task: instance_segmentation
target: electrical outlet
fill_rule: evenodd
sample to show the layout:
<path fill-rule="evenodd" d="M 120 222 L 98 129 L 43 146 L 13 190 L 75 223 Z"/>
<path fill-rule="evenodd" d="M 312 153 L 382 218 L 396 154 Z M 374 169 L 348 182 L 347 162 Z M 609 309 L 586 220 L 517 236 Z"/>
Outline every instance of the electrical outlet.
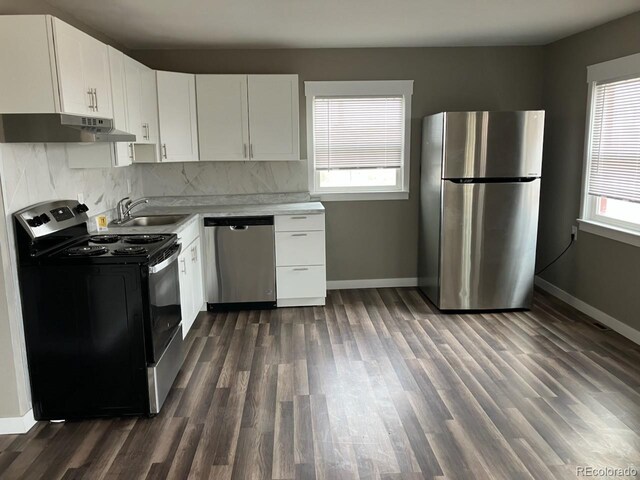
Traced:
<path fill-rule="evenodd" d="M 77 195 L 77 199 L 78 203 L 82 204 L 86 203 L 84 201 L 84 197 L 83 193 L 78 193 Z"/>
<path fill-rule="evenodd" d="M 571 235 L 573 240 L 576 241 L 578 236 L 578 226 L 574 225 L 572 225 L 571 230 Z"/>

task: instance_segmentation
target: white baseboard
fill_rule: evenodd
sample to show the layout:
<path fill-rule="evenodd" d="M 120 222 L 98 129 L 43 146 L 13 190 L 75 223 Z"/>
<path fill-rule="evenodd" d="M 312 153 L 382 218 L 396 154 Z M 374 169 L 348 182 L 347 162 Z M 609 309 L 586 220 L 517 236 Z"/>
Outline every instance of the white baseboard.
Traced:
<path fill-rule="evenodd" d="M 21 417 L 0 418 L 0 434 L 22 434 L 26 433 L 36 424 L 36 420 L 34 418 L 32 408 L 26 414 Z"/>
<path fill-rule="evenodd" d="M 350 289 L 373 288 L 415 287 L 418 283 L 417 277 L 411 277 L 409 278 L 397 278 L 375 279 L 345 280 L 331 281 L 327 281 L 327 290 Z"/>
<path fill-rule="evenodd" d="M 304 298 L 280 299 L 277 300 L 277 307 L 289 307 L 312 306 L 324 306 L 326 303 L 326 297 L 306 297 Z"/>
<path fill-rule="evenodd" d="M 635 343 L 640 345 L 640 331 L 635 329 L 619 320 L 600 310 L 575 297 L 563 290 L 540 277 L 536 276 L 535 280 L 535 284 L 542 289 L 589 316 L 629 339 Z"/>

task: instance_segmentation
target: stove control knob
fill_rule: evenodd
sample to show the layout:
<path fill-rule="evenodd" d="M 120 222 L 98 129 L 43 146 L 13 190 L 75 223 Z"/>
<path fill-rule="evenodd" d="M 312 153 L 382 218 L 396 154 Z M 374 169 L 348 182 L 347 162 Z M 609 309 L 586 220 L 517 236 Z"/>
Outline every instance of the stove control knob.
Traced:
<path fill-rule="evenodd" d="M 38 227 L 42 225 L 43 223 L 40 217 L 34 217 L 26 221 L 32 227 Z"/>
<path fill-rule="evenodd" d="M 45 213 L 44 213 L 38 218 L 41 220 L 42 224 L 45 224 L 51 221 L 50 217 Z"/>
<path fill-rule="evenodd" d="M 77 205 L 75 209 L 78 213 L 83 213 L 88 211 L 89 209 L 86 204 L 82 203 L 81 203 Z"/>

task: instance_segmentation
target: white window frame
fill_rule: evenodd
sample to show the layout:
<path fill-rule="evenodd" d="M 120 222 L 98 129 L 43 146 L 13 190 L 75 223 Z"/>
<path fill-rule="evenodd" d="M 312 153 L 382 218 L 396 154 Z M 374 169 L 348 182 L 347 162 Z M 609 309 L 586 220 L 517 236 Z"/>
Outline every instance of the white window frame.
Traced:
<path fill-rule="evenodd" d="M 324 201 L 363 200 L 403 200 L 409 198 L 410 172 L 411 111 L 411 102 L 413 91 L 413 80 L 396 80 L 392 81 L 305 81 L 307 133 L 308 176 L 310 193 Z M 403 96 L 404 110 L 404 131 L 403 166 L 396 171 L 399 176 L 396 187 L 379 187 L 374 189 L 370 187 L 328 188 L 318 189 L 318 176 L 315 167 L 314 150 L 313 99 L 317 96 L 385 96 L 383 95 Z"/>
<path fill-rule="evenodd" d="M 587 67 L 587 81 L 588 85 L 587 108 L 583 162 L 582 197 L 580 215 L 578 222 L 581 230 L 640 247 L 640 225 L 599 215 L 597 209 L 599 200 L 594 196 L 588 194 L 592 131 L 593 122 L 595 113 L 593 108 L 595 96 L 596 86 L 599 82 L 610 82 L 640 77 L 640 54 L 632 55 L 593 65 Z"/>

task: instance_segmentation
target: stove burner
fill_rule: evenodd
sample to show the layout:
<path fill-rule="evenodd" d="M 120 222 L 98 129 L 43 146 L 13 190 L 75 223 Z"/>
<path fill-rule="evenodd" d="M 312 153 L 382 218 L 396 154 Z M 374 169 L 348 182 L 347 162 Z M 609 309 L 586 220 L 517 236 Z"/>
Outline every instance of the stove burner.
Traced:
<path fill-rule="evenodd" d="M 166 238 L 161 235 L 135 235 L 133 236 L 125 237 L 124 240 L 126 243 L 137 244 L 148 244 L 162 241 Z"/>
<path fill-rule="evenodd" d="M 119 240 L 119 236 L 114 234 L 105 234 L 103 235 L 94 235 L 90 237 L 90 241 L 93 243 L 104 244 L 114 243 L 118 241 Z"/>
<path fill-rule="evenodd" d="M 144 247 L 140 246 L 130 246 L 114 250 L 112 253 L 115 255 L 137 255 L 146 254 L 148 250 Z"/>
<path fill-rule="evenodd" d="M 104 254 L 108 252 L 108 248 L 101 246 L 80 246 L 78 247 L 72 247 L 66 250 L 65 249 L 65 253 L 70 256 L 95 256 Z"/>

